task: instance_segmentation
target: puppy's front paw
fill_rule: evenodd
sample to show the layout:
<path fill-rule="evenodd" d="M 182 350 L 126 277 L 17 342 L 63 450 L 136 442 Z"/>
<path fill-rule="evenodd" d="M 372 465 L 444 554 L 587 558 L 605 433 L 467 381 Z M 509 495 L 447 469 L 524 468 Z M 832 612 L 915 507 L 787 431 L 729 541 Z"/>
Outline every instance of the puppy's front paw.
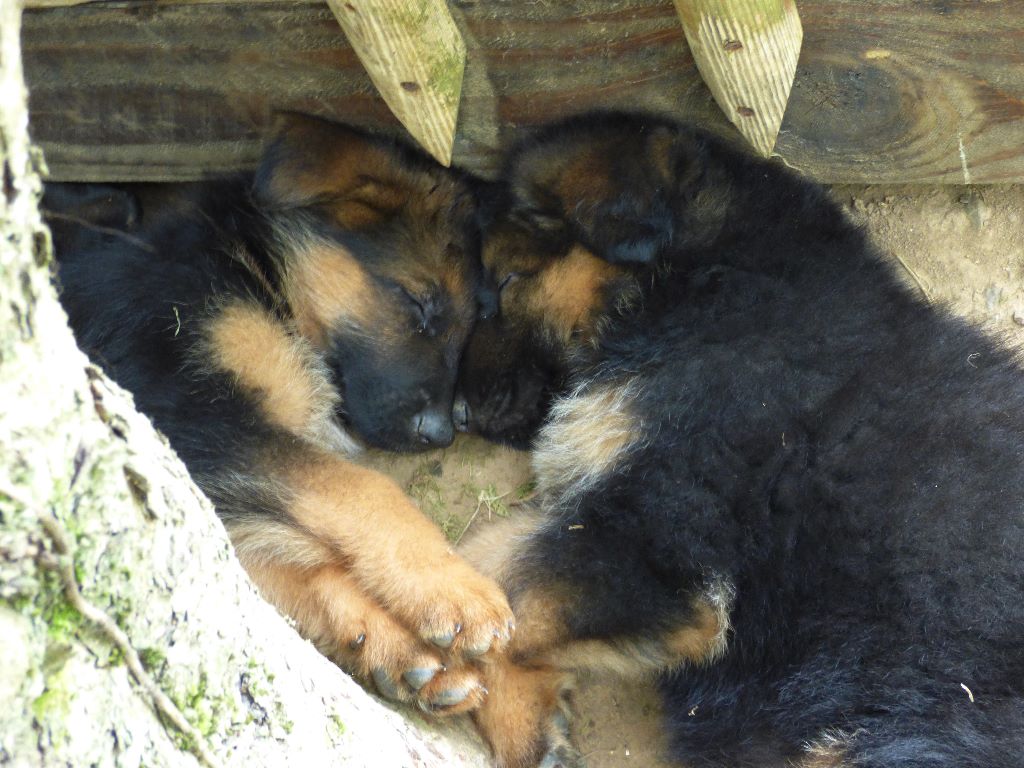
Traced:
<path fill-rule="evenodd" d="M 372 684 L 382 696 L 396 701 L 416 704 L 425 711 L 441 715 L 456 714 L 471 711 L 482 703 L 487 693 L 478 670 L 469 667 L 451 668 L 445 664 L 439 649 L 423 642 L 370 600 L 350 588 L 333 594 L 323 593 L 323 603 L 333 617 L 328 633 L 321 633 L 318 644 L 343 668 Z"/>
<path fill-rule="evenodd" d="M 444 564 L 431 570 L 429 574 L 410 590 L 410 599 L 394 607 L 418 633 L 425 640 L 457 657 L 477 658 L 485 655 L 501 653 L 510 641 L 514 628 L 514 617 L 505 594 L 495 582 L 481 575 L 456 556 L 450 554 Z"/>
<path fill-rule="evenodd" d="M 301 633 L 346 671 L 374 686 L 381 695 L 400 702 L 414 702 L 426 711 L 442 714 L 451 714 L 469 711 L 479 706 L 487 694 L 477 669 L 466 667 L 449 669 L 439 648 L 424 642 L 383 608 L 337 563 L 309 570 L 264 562 L 250 567 L 250 572 L 264 596 L 295 620 Z"/>

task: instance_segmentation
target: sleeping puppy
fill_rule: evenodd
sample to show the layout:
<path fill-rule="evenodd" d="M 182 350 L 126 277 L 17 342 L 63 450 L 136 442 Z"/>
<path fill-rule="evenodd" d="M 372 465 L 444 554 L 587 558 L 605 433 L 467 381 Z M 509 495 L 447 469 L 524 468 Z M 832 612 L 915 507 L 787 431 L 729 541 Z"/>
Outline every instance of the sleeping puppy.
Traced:
<path fill-rule="evenodd" d="M 475 716 L 504 768 L 582 764 L 568 739 L 568 693 L 576 670 L 661 676 L 675 758 L 696 767 L 1017 768 L 1024 752 L 1024 375 L 1012 350 L 913 294 L 820 188 L 771 163 L 746 156 L 695 129 L 651 116 L 591 113 L 550 126 L 511 151 L 506 174 L 508 193 L 485 234 L 484 264 L 500 294 L 500 312 L 476 331 L 461 366 L 466 426 L 500 439 L 505 428 L 518 440 L 547 412 L 533 445 L 539 500 L 534 511 L 484 530 L 463 553 L 507 589 L 519 627 L 507 659 L 484 668 L 489 697 Z M 532 397 L 546 389 L 536 378 L 545 370 L 558 393 L 548 409 Z"/>
<path fill-rule="evenodd" d="M 294 115 L 284 118 L 255 176 L 207 182 L 179 192 L 140 187 L 141 212 L 124 190 L 50 187 L 45 202 L 56 210 L 55 227 L 61 296 L 80 346 L 134 396 L 138 406 L 166 436 L 219 513 L 242 563 L 263 595 L 296 621 L 300 631 L 348 670 L 375 683 L 382 694 L 440 712 L 459 712 L 476 706 L 486 693 L 474 670 L 452 663 L 502 648 L 512 631 L 512 614 L 501 590 L 453 553 L 443 536 L 390 479 L 357 463 L 362 444 L 399 451 L 446 445 L 453 439 L 451 412 L 456 369 L 482 297 L 474 200 L 467 180 L 399 142 L 330 122 Z"/>

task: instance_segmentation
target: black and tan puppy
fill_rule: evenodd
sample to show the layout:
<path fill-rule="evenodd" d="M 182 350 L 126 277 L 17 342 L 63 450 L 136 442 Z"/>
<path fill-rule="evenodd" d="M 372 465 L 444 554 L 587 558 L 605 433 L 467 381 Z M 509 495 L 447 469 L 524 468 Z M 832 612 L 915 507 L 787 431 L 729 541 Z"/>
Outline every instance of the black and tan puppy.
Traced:
<path fill-rule="evenodd" d="M 224 521 L 239 557 L 258 587 L 328 654 L 355 673 L 373 678 L 382 693 L 438 711 L 460 711 L 477 705 L 485 693 L 472 669 L 442 671 L 445 659 L 480 655 L 507 643 L 513 619 L 502 591 L 451 552 L 443 537 L 391 480 L 352 461 L 358 444 L 401 450 L 448 444 L 452 438 L 451 408 L 457 363 L 479 308 L 480 269 L 473 200 L 465 180 L 402 144 L 324 121 L 294 116 L 285 119 L 254 178 L 205 183 L 162 200 L 158 191 L 142 187 L 142 221 L 125 236 L 106 226 L 74 229 L 77 203 L 119 221 L 119 198 L 52 188 L 49 199 L 71 205 L 56 217 L 61 295 L 80 345 L 134 395 L 138 406 L 168 438 Z"/>
<path fill-rule="evenodd" d="M 487 667 L 488 700 L 476 715 L 504 767 L 578 763 L 565 738 L 567 672 L 589 668 L 662 676 L 674 754 L 688 766 L 783 768 L 1019 768 L 1024 760 L 1024 375 L 1013 352 L 910 292 L 821 189 L 778 166 L 744 156 L 698 131 L 654 117 L 586 115 L 552 126 L 512 151 L 507 175 L 511 195 L 485 238 L 484 263 L 501 290 L 500 313 L 470 345 L 463 368 L 468 423 L 494 434 L 487 421 L 499 418 L 514 431 L 536 419 L 536 370 L 554 370 L 565 383 L 534 443 L 540 499 L 536 510 L 470 541 L 466 555 L 507 589 L 518 621 L 510 659 Z M 494 354 L 495 340 L 505 337 L 510 354 Z"/>

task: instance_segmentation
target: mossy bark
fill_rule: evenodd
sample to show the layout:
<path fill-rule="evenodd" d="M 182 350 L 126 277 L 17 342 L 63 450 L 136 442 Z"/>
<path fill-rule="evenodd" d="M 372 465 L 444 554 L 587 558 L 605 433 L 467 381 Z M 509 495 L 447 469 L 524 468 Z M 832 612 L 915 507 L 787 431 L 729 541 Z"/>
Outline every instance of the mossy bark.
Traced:
<path fill-rule="evenodd" d="M 266 765 L 485 766 L 491 761 L 467 722 L 442 725 L 386 708 L 323 658 L 256 595 L 237 562 L 215 514 L 166 443 L 135 410 L 130 400 L 77 350 L 50 280 L 50 243 L 38 210 L 40 163 L 29 144 L 19 45 L 20 9 L 15 0 L 0 0 L 0 231 L 0 764 L 27 765 L 167 766 L 209 763 Z M 68 599 L 68 573 L 85 599 L 114 622 L 114 632 L 89 618 Z M 156 704 L 140 677 L 150 678 L 188 722 L 191 732 L 183 732 Z M 133 672 L 126 649 L 144 672 Z M 115 640 L 119 628 L 128 644 Z"/>

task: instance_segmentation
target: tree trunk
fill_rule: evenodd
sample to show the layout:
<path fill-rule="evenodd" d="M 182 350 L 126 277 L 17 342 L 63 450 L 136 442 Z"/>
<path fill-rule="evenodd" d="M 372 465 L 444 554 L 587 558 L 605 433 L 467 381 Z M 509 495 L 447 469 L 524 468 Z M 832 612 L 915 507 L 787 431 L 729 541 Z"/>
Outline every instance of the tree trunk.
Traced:
<path fill-rule="evenodd" d="M 20 11 L 18 0 L 0 0 L 0 160 L 4 166 L 0 205 L 0 673 L 0 765 L 136 766 L 246 764 L 260 765 L 485 766 L 490 759 L 468 722 L 441 724 L 384 707 L 320 655 L 253 591 L 209 505 L 165 442 L 135 410 L 129 397 L 86 360 L 76 347 L 50 281 L 50 243 L 38 210 L 38 157 L 29 146 L 19 43 Z"/>

